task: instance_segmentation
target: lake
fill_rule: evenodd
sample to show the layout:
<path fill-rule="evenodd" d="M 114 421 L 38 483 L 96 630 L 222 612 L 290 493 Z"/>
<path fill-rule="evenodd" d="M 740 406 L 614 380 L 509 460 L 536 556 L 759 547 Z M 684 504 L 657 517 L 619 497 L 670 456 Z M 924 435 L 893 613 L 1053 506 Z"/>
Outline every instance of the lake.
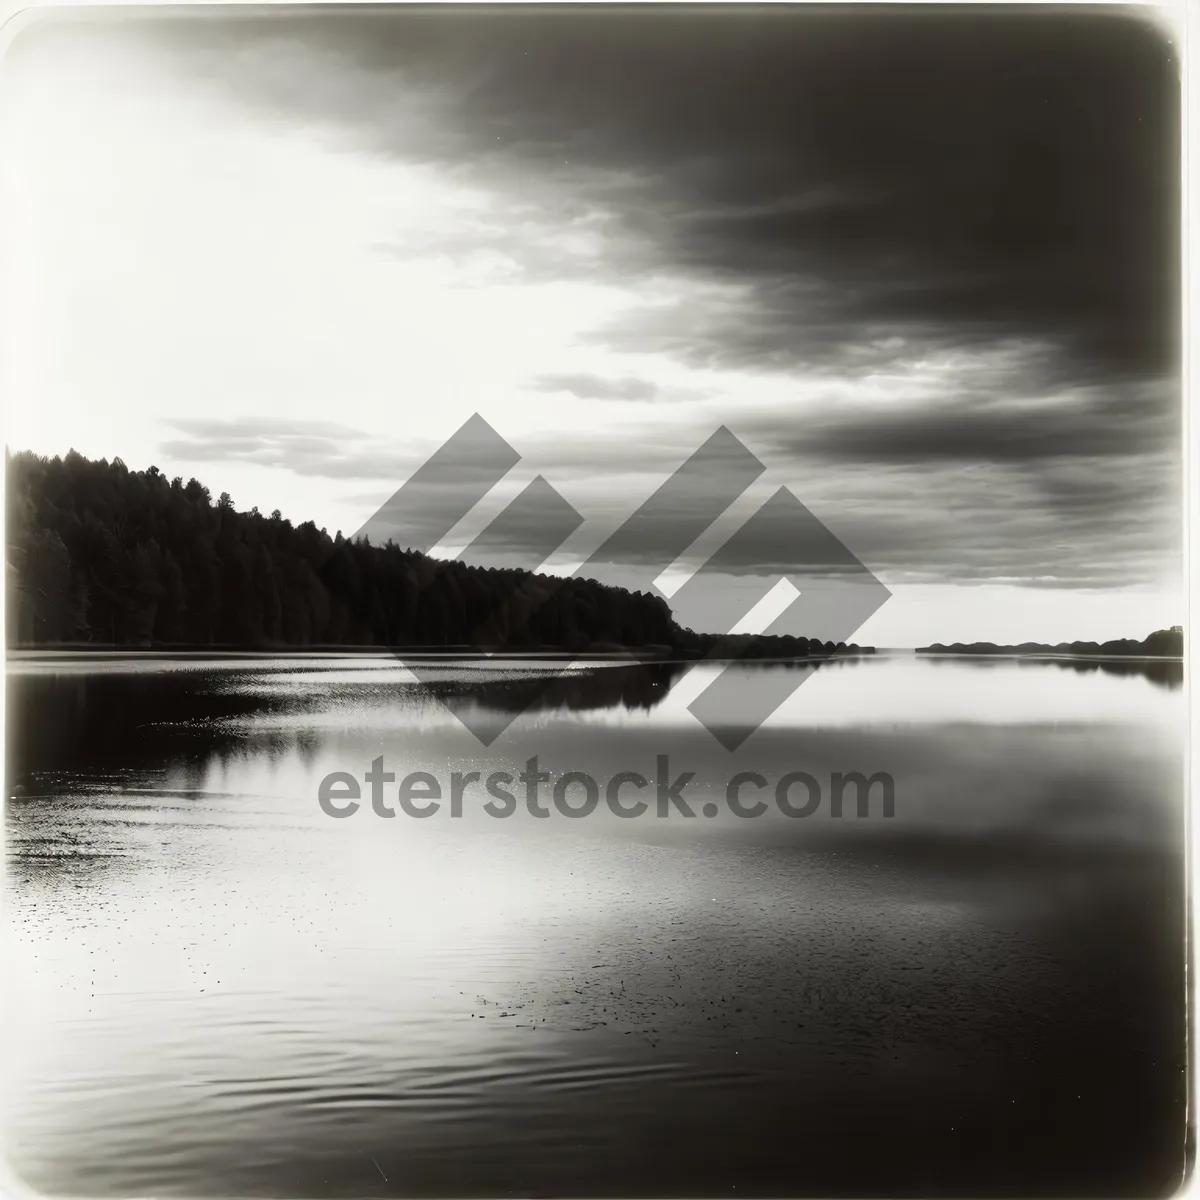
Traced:
<path fill-rule="evenodd" d="M 1151 1195 L 1179 1186 L 1185 1146 L 1184 698 L 1177 665 L 880 657 L 824 664 L 737 751 L 729 752 L 687 709 L 715 668 L 499 661 L 427 661 L 415 677 L 391 657 L 95 658 L 43 655 L 10 659 L 5 943 L 3 1140 L 8 1169 L 39 1193 L 100 1196 Z M 516 781 L 511 816 L 490 815 L 489 775 L 518 778 L 534 755 L 546 776 L 587 773 L 601 800 L 582 820 L 559 812 L 547 781 L 536 817 Z M 895 807 L 887 816 L 881 784 L 834 816 L 832 777 L 889 775 Z M 418 771 L 436 781 L 441 807 L 413 817 L 396 802 L 401 780 Z M 322 781 L 338 772 L 358 779 L 358 809 L 330 817 L 318 802 Z M 607 787 L 619 774 L 642 775 L 618 794 L 649 808 L 631 819 L 607 806 Z M 774 799 L 779 780 L 801 772 L 818 783 L 785 793 L 812 814 L 789 816 Z M 693 815 L 657 805 L 662 758 Z M 757 663 L 740 669 L 746 694 L 795 667 Z M 758 775 L 738 795 L 763 811 L 745 818 L 731 809 L 726 786 L 739 773 Z M 377 815 L 364 774 L 382 756 L 384 811 Z M 494 720 L 488 747 L 463 726 L 461 715 Z M 588 785 L 575 779 L 569 804 L 586 807 Z"/>

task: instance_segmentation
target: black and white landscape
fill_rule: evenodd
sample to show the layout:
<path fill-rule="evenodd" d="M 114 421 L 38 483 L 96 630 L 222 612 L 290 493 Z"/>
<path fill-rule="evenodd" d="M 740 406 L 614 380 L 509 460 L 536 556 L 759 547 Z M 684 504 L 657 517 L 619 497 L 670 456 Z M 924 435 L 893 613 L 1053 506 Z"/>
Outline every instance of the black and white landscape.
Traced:
<path fill-rule="evenodd" d="M 1179 1189 L 1189 1165 L 1180 323 L 1180 76 L 1174 35 L 1144 9 L 869 6 L 281 7 L 48 11 L 10 25 L 2 72 L 7 657 L 2 1159 L 5 1191 L 93 1197 L 759 1196 L 1160 1196 Z"/>

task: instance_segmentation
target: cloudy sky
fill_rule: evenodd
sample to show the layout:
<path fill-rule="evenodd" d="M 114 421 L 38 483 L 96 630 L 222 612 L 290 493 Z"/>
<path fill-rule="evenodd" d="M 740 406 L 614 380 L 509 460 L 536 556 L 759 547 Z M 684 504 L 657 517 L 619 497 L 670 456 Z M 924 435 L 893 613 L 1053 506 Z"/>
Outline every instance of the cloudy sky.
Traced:
<path fill-rule="evenodd" d="M 585 518 L 550 566 L 578 561 L 722 424 L 766 465 L 724 531 L 785 484 L 893 591 L 856 637 L 886 646 L 955 640 L 1137 636 L 1180 619 L 1176 58 L 1168 36 L 1127 11 L 688 10 L 545 9 L 226 11 L 201 17 L 44 15 L 26 23 L 7 49 L 0 81 L 4 117 L 6 443 L 11 447 L 121 458 L 232 492 L 235 503 L 354 532 L 434 448 L 477 411 L 522 454 L 492 506 L 541 473 Z"/>

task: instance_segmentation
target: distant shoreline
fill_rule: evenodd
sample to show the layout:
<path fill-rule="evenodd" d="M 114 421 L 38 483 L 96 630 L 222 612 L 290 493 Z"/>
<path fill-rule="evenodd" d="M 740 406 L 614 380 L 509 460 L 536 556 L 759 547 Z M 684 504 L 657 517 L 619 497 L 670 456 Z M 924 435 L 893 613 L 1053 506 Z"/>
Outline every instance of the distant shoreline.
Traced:
<path fill-rule="evenodd" d="M 690 654 L 675 648 L 634 647 L 571 651 L 556 649 L 402 646 L 344 646 L 248 649 L 244 647 L 190 647 L 66 646 L 34 646 L 7 647 L 7 660 L 58 658 L 63 659 L 193 659 L 198 661 L 236 658 L 253 659 L 278 659 L 360 657 L 418 659 L 471 660 L 515 659 L 558 662 L 595 661 L 641 663 L 717 661 L 774 662 L 801 663 L 876 657 L 873 649 L 789 656 L 746 656 Z"/>
<path fill-rule="evenodd" d="M 1182 626 L 1175 626 L 1168 629 L 1158 629 L 1139 641 L 1127 638 L 1109 640 L 1102 643 L 1092 640 L 1063 641 L 1055 644 L 1028 642 L 1017 644 L 999 644 L 987 642 L 933 644 L 918 648 L 914 653 L 924 656 L 1001 657 L 1016 658 L 1039 657 L 1063 659 L 1158 659 L 1183 661 L 1185 645 Z"/>
<path fill-rule="evenodd" d="M 561 650 L 454 648 L 360 646 L 247 649 L 243 647 L 175 648 L 98 647 L 88 646 L 27 646 L 7 648 L 7 660 L 44 658 L 79 659 L 192 659 L 197 661 L 235 658 L 274 659 L 364 657 L 400 657 L 418 659 L 470 660 L 515 659 L 539 661 L 684 662 L 700 661 L 797 663 L 866 658 L 912 657 L 944 659 L 1147 662 L 1184 662 L 1183 655 L 1125 654 L 1077 654 L 1053 651 L 1005 652 L 930 650 L 925 648 L 883 647 L 857 654 L 844 652 L 824 655 L 741 659 L 731 656 L 698 657 L 673 651 L 660 654 L 637 653 L 634 649 L 572 652 Z"/>

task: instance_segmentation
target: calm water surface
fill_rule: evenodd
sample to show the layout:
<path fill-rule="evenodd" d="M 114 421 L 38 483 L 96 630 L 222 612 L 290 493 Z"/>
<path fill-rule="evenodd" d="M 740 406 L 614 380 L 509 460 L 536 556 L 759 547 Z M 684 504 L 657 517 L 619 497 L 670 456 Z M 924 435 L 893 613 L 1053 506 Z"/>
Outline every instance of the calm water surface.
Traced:
<path fill-rule="evenodd" d="M 486 749 L 393 659 L 88 660 L 45 657 L 8 663 L 9 802 L 3 995 L 4 1151 L 9 1170 L 40 1193 L 119 1196 L 662 1195 L 1140 1195 L 1169 1193 L 1180 1181 L 1185 1141 L 1182 778 L 1183 693 L 1170 669 L 883 658 L 824 666 L 737 753 L 729 753 L 686 711 L 703 674 L 597 664 L 551 686 L 536 662 L 446 663 L 429 681 L 455 704 L 524 712 Z M 362 775 L 379 754 L 393 772 L 520 771 L 532 754 L 548 772 L 654 773 L 658 755 L 695 777 L 684 792 L 694 810 L 718 801 L 717 817 L 535 819 L 522 808 L 502 821 L 480 811 L 487 794 L 468 791 L 462 816 L 328 818 L 317 805 L 318 782 L 332 770 Z M 895 779 L 895 815 L 784 817 L 737 818 L 724 806 L 726 780 L 745 769 L 774 781 L 787 772 L 886 771 Z"/>

